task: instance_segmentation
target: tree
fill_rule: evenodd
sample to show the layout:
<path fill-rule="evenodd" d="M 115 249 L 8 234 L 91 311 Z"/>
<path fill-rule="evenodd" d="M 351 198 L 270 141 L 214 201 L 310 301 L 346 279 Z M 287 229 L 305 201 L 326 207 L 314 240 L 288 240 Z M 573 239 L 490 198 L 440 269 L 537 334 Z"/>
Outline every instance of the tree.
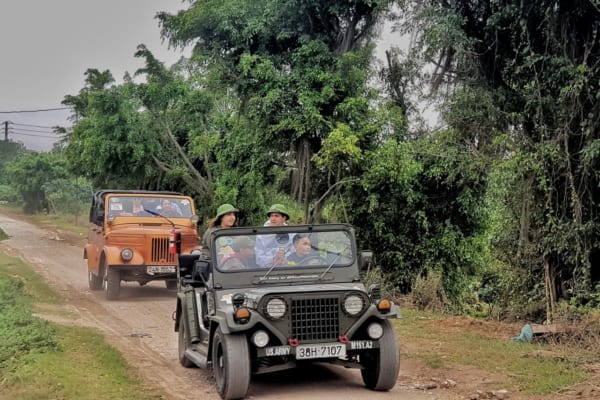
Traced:
<path fill-rule="evenodd" d="M 551 321 L 556 313 L 555 305 L 558 300 L 571 298 L 581 305 L 594 300 L 594 288 L 600 281 L 600 274 L 591 267 L 599 262 L 599 162 L 600 107 L 598 102 L 600 67 L 600 48 L 599 44 L 600 10 L 595 2 L 554 0 L 500 2 L 426 1 L 407 1 L 411 11 L 407 21 L 416 31 L 415 56 L 434 63 L 433 87 L 450 89 L 450 95 L 444 105 L 446 121 L 460 134 L 460 139 L 475 156 L 489 161 L 492 168 L 511 168 L 506 181 L 495 181 L 497 185 L 511 185 L 504 199 L 510 218 L 504 225 L 506 230 L 516 233 L 510 241 L 495 242 L 496 248 L 516 268 L 523 269 L 535 277 L 528 289 L 545 288 L 546 318 Z"/>
<path fill-rule="evenodd" d="M 119 86 L 104 87 L 113 79 L 102 73 L 102 84 L 97 84 L 95 78 L 99 74 L 89 69 L 86 85 L 80 92 L 80 96 L 67 96 L 63 104 L 75 104 L 74 111 L 79 116 L 69 138 L 65 154 L 73 170 L 89 179 L 94 187 L 113 187 L 134 188 L 147 179 L 149 174 L 156 179 L 156 174 L 148 170 L 148 162 L 152 154 L 158 153 L 160 147 L 146 115 L 139 112 L 142 103 L 135 97 L 135 84 L 129 83 Z"/>
<path fill-rule="evenodd" d="M 347 115 L 347 104 L 355 100 L 370 97 L 366 84 L 370 55 L 369 40 L 374 35 L 377 21 L 391 1 L 386 0 L 347 2 L 339 1 L 327 2 L 267 1 L 249 2 L 230 0 L 221 2 L 209 1 L 193 1 L 189 9 L 174 15 L 159 13 L 163 36 L 176 46 L 195 43 L 195 58 L 225 86 L 232 87 L 240 100 L 240 117 L 246 118 L 259 134 L 255 146 L 247 157 L 263 159 L 267 156 L 266 162 L 290 172 L 289 186 L 283 188 L 297 200 L 304 203 L 306 220 L 310 202 L 328 190 L 322 182 L 313 183 L 314 175 L 312 156 L 320 150 L 322 140 L 341 122 L 350 126 L 365 115 Z"/>
<path fill-rule="evenodd" d="M 5 165 L 5 171 L 10 184 L 15 187 L 22 199 L 25 213 L 32 214 L 47 210 L 49 205 L 43 189 L 44 183 L 62 179 L 67 179 L 69 176 L 66 160 L 58 153 L 28 153 L 13 160 Z"/>

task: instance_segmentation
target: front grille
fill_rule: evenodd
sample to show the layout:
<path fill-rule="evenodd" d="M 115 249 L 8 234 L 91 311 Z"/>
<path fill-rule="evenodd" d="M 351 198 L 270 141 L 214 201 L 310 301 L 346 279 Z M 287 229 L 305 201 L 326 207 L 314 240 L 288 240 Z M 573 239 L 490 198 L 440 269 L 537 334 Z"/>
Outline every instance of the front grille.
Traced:
<path fill-rule="evenodd" d="M 151 263 L 167 263 L 171 264 L 175 263 L 175 255 L 169 252 L 169 237 L 162 237 L 158 238 L 151 238 Z"/>
<path fill-rule="evenodd" d="M 291 337 L 297 339 L 301 342 L 308 341 L 316 341 L 337 340 L 339 333 L 339 298 L 317 298 L 315 299 L 296 299 L 292 300 L 291 313 L 291 327 L 292 333 Z"/>

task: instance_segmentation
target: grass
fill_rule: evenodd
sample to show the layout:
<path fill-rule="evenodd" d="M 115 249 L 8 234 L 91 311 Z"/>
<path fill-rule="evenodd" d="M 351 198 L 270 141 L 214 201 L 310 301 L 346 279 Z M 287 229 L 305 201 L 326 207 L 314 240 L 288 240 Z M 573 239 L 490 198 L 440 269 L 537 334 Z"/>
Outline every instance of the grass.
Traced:
<path fill-rule="evenodd" d="M 128 366 L 119 352 L 109 346 L 99 334 L 90 329 L 64 326 L 56 326 L 56 336 L 61 350 L 28 356 L 22 360 L 18 369 L 9 376 L 2 385 L 2 396 L 7 399 L 84 399 L 97 400 L 122 399 L 135 400 L 160 399 L 160 396 L 151 394 L 138 379 L 128 374 Z"/>
<path fill-rule="evenodd" d="M 0 343 L 0 399 L 82 399 L 105 400 L 112 399 L 135 400 L 148 400 L 161 398 L 148 390 L 139 379 L 129 373 L 130 368 L 120 353 L 108 345 L 102 336 L 92 329 L 51 323 L 34 316 L 33 311 L 37 304 L 61 304 L 64 300 L 44 284 L 31 268 L 19 260 L 0 253 Z"/>
<path fill-rule="evenodd" d="M 58 214 L 36 214 L 32 215 L 24 214 L 22 208 L 3 204 L 5 205 L 0 205 L 0 210 L 8 214 L 17 216 L 21 219 L 24 219 L 38 226 L 54 227 L 66 231 L 81 235 L 87 234 L 88 224 L 88 215 L 82 215 L 78 216 Z"/>
<path fill-rule="evenodd" d="M 530 394 L 548 394 L 584 381 L 588 378 L 581 357 L 586 350 L 582 348 L 564 348 L 541 343 L 512 342 L 509 337 L 500 338 L 497 332 L 486 332 L 485 323 L 476 328 L 452 327 L 447 317 L 404 308 L 402 319 L 394 321 L 402 345 L 403 340 L 413 344 L 410 348 L 419 349 L 402 355 L 405 357 L 419 360 L 432 369 L 450 369 L 457 366 L 470 366 L 476 369 L 505 377 L 507 382 L 521 391 Z M 488 329 L 494 329 L 494 325 L 490 325 Z"/>

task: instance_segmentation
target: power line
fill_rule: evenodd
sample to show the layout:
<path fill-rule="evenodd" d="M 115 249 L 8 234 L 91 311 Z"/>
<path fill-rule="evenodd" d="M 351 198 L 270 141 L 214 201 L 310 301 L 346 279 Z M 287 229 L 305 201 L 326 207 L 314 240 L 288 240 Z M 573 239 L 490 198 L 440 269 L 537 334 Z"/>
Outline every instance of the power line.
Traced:
<path fill-rule="evenodd" d="M 49 131 L 36 130 L 32 129 L 20 128 L 11 127 L 10 130 L 14 131 L 16 130 L 25 132 L 44 133 L 53 133 L 55 132 Z"/>
<path fill-rule="evenodd" d="M 24 113 L 28 113 L 43 112 L 50 111 L 69 110 L 73 108 L 71 107 L 62 107 L 58 108 L 52 108 L 40 109 L 24 110 L 4 111 L 0 111 L 0 114 Z"/>
<path fill-rule="evenodd" d="M 53 126 L 48 126 L 29 124 L 20 123 L 12 122 L 8 122 L 12 124 L 12 125 L 19 126 L 25 126 L 30 127 L 45 128 L 52 129 L 55 127 Z"/>
<path fill-rule="evenodd" d="M 9 130 L 8 134 L 9 133 L 11 135 L 17 135 L 26 136 L 37 137 L 46 138 L 57 139 L 61 139 L 61 137 L 59 136 L 54 136 L 42 135 L 27 133 L 17 132 L 13 130 Z"/>

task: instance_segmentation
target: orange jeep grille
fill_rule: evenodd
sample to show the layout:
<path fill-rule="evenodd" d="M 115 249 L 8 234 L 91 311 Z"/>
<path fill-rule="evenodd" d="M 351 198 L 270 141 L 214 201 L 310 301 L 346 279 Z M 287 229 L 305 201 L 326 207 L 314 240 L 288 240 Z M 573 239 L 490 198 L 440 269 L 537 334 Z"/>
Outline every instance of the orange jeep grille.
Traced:
<path fill-rule="evenodd" d="M 168 263 L 173 264 L 175 261 L 175 255 L 169 252 L 169 241 L 168 237 L 162 237 L 158 238 L 152 238 L 151 245 L 151 263 Z"/>

